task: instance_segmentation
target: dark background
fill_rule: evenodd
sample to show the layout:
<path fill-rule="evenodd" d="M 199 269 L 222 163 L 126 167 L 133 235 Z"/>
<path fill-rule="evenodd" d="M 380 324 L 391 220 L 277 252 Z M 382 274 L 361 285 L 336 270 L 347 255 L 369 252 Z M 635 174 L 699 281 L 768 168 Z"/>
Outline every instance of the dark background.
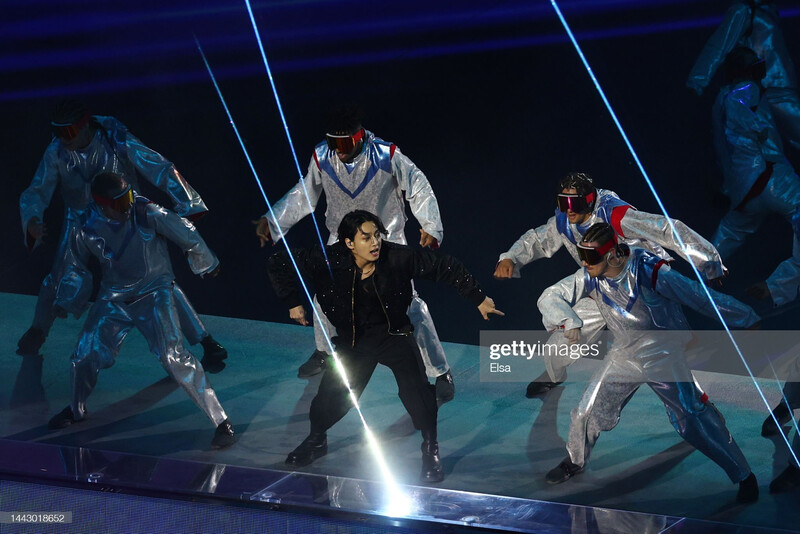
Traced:
<path fill-rule="evenodd" d="M 527 229 L 544 223 L 553 211 L 556 180 L 572 169 L 591 173 L 599 186 L 614 190 L 639 209 L 658 213 L 658 207 L 548 1 L 365 2 L 311 0 L 254 2 L 253 9 L 303 173 L 315 144 L 324 138 L 324 112 L 337 102 L 360 102 L 368 117 L 364 126 L 399 146 L 428 176 L 439 200 L 445 229 L 442 251 L 461 258 L 508 316 L 491 320 L 491 329 L 541 329 L 536 300 L 543 289 L 577 269 L 566 252 L 526 267 L 523 279 L 500 283 L 490 278 L 497 258 Z M 222 275 L 211 281 L 194 277 L 176 253 L 176 276 L 200 313 L 286 322 L 289 314 L 276 300 L 266 279 L 265 262 L 272 248 L 259 249 L 251 222 L 267 209 L 195 45 L 195 35 L 207 55 L 269 199 L 274 203 L 299 179 L 244 1 L 141 1 L 131 5 L 75 0 L 70 2 L 4 1 L 0 35 L 0 83 L 3 233 L 0 242 L 0 291 L 35 294 L 53 259 L 63 208 L 57 193 L 45 218 L 51 230 L 46 245 L 29 254 L 23 247 L 18 210 L 18 195 L 27 187 L 50 138 L 48 114 L 62 96 L 78 96 L 97 114 L 117 116 L 146 144 L 170 158 L 212 209 L 197 227 L 222 261 Z M 642 161 L 671 215 L 710 238 L 726 207 L 710 142 L 710 109 L 717 83 L 699 98 L 683 86 L 691 66 L 730 2 L 717 0 L 565 1 L 560 4 Z M 727 263 L 732 272 L 725 289 L 740 296 L 745 286 L 765 278 L 790 252 L 790 228 L 774 217 Z M 419 283 L 443 340 L 477 344 L 479 329 L 489 327 L 452 289 Z M 800 7 L 780 1 L 783 32 L 796 62 L 800 61 Z M 289 234 L 290 243 L 309 245 L 316 240 L 309 217 Z M 406 232 L 412 242 L 419 230 L 412 217 Z M 157 191 L 144 189 L 146 195 L 163 202 Z M 788 152 L 796 167 L 800 154 Z"/>

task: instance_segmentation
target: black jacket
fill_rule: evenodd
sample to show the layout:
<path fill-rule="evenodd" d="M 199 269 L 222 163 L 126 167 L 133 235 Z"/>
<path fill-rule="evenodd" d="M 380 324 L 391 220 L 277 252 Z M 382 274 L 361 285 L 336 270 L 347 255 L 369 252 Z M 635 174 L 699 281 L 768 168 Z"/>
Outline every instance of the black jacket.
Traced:
<path fill-rule="evenodd" d="M 460 261 L 451 256 L 436 254 L 430 251 L 383 241 L 375 272 L 372 276 L 378 296 L 386 313 L 390 332 L 411 331 L 407 312 L 413 296 L 411 281 L 416 278 L 445 282 L 456 288 L 460 295 L 477 306 L 486 298 L 477 282 Z M 341 241 L 325 248 L 331 265 L 329 270 L 319 245 L 311 250 L 293 248 L 292 253 L 305 281 L 310 283 L 325 314 L 337 330 L 339 341 L 352 345 L 356 328 L 360 325 L 354 325 L 353 295 L 356 277 L 360 275 L 351 252 Z M 269 258 L 268 271 L 275 292 L 289 309 L 307 303 L 295 271 L 284 249 Z"/>

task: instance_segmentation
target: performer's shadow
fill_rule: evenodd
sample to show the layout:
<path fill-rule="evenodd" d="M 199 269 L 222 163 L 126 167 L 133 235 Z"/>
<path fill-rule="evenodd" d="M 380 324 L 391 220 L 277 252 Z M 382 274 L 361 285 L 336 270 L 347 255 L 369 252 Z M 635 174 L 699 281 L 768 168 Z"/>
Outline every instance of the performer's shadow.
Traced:
<path fill-rule="evenodd" d="M 70 427 L 63 431 L 59 431 L 52 437 L 42 442 L 46 443 L 81 446 L 97 438 L 106 436 L 115 431 L 125 431 L 136 430 L 148 425 L 143 421 L 139 424 L 132 423 L 136 416 L 147 410 L 178 388 L 177 384 L 169 377 L 165 377 L 160 380 L 142 389 L 135 394 L 115 402 L 96 412 L 90 412 L 86 423 L 80 423 L 74 432 Z M 46 424 L 5 437 L 9 439 L 28 440 L 35 440 L 54 433 Z M 113 421 L 93 426 L 92 422 L 110 418 L 113 414 Z M 79 425 L 91 425 L 87 428 Z"/>
<path fill-rule="evenodd" d="M 543 457 L 548 457 L 550 453 L 565 453 L 566 441 L 558 434 L 558 409 L 560 398 L 564 391 L 564 386 L 559 386 L 552 389 L 540 397 L 542 404 L 539 412 L 530 429 L 526 451 L 529 461 L 533 464 L 541 461 Z"/>
<path fill-rule="evenodd" d="M 796 423 L 790 420 L 789 422 L 781 426 L 778 433 L 764 438 L 772 442 L 774 447 L 773 458 L 773 475 L 776 476 L 785 469 L 792 455 L 787 447 L 787 440 L 791 446 L 791 431 L 795 428 L 795 424 L 800 425 L 800 422 Z M 795 453 L 800 455 L 800 450 Z"/>
<path fill-rule="evenodd" d="M 18 408 L 39 403 L 46 403 L 47 401 L 44 388 L 42 382 L 43 356 L 40 354 L 23 356 L 9 400 L 8 405 L 9 408 Z"/>
<path fill-rule="evenodd" d="M 308 421 L 311 402 L 318 392 L 322 376 L 327 372 L 332 372 L 331 370 L 327 370 L 322 373 L 320 373 L 309 378 L 300 397 L 297 401 L 290 416 L 286 420 L 287 427 L 294 423 Z"/>
<path fill-rule="evenodd" d="M 674 445 L 630 467 L 620 474 L 604 480 L 601 488 L 572 494 L 571 498 L 578 502 L 601 502 L 611 497 L 616 497 L 642 490 L 663 476 L 686 459 L 691 454 L 697 450 L 686 441 L 682 440 Z"/>
<path fill-rule="evenodd" d="M 390 440 L 398 438 L 407 437 L 419 433 L 414 427 L 411 417 L 406 413 L 401 416 L 386 428 L 380 432 L 380 438 L 383 440 Z"/>
<path fill-rule="evenodd" d="M 525 420 L 506 417 L 503 417 L 512 405 L 527 401 L 516 392 L 501 398 L 495 398 L 492 402 L 492 409 L 484 418 L 484 422 L 481 426 L 480 431 L 471 438 L 459 449 L 447 454 L 442 459 L 445 474 L 452 474 L 457 464 L 465 457 L 490 444 L 497 442 L 499 430 L 504 434 L 511 434 L 516 427 L 525 424 Z M 501 419 L 505 420 L 501 430 L 495 422 Z"/>
<path fill-rule="evenodd" d="M 209 431 L 204 429 L 192 430 L 177 429 L 159 434 L 157 439 L 146 432 L 114 440 L 113 436 L 118 433 L 134 433 L 168 421 L 176 421 L 187 416 L 195 416 L 204 417 L 201 411 L 187 396 L 169 404 L 155 406 L 181 387 L 172 378 L 167 376 L 131 396 L 120 400 L 94 413 L 90 413 L 88 426 L 43 440 L 44 443 L 54 443 L 77 446 L 82 446 L 102 438 L 104 446 L 146 454 L 164 454 L 197 448 L 199 443 L 202 449 L 207 449 L 204 443 L 211 435 Z M 227 401 L 251 391 L 258 390 L 266 386 L 268 378 L 258 378 L 249 382 L 239 383 L 236 388 L 225 388 L 230 393 L 225 395 Z M 240 434 L 246 431 L 248 424 L 236 421 L 236 429 Z M 108 422 L 91 424 L 91 420 Z"/>

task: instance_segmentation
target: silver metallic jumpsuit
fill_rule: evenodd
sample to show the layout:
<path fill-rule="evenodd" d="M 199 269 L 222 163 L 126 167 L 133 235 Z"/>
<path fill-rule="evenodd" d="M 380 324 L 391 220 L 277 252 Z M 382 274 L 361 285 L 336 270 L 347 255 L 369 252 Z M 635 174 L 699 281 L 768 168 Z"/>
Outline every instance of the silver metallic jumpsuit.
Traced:
<path fill-rule="evenodd" d="M 27 231 L 28 223 L 35 217 L 41 221 L 56 189 L 59 184 L 65 207 L 63 228 L 54 265 L 41 284 L 32 326 L 41 329 L 46 338 L 55 319 L 53 307 L 58 281 L 62 279 L 73 259 L 67 243 L 74 238 L 81 216 L 91 201 L 90 188 L 92 178 L 102 172 L 112 172 L 122 175 L 136 190 L 139 175 L 170 196 L 175 205 L 175 211 L 182 216 L 192 216 L 208 211 L 198 194 L 177 171 L 172 163 L 134 137 L 121 122 L 112 117 L 94 116 L 99 128 L 87 147 L 73 151 L 66 150 L 58 138 L 54 138 L 46 150 L 30 185 L 20 196 L 20 210 L 23 234 L 27 245 L 31 248 L 39 245 L 39 241 L 31 243 Z M 203 324 L 181 289 L 175 284 L 175 296 L 181 318 L 181 325 L 191 344 L 197 344 L 207 333 Z M 92 287 L 91 278 L 85 278 L 86 286 L 74 296 L 80 300 L 69 307 L 78 317 L 86 310 Z"/>
<path fill-rule="evenodd" d="M 85 211 L 71 243 L 75 261 L 67 267 L 67 276 L 59 285 L 59 293 L 56 303 L 69 311 L 76 302 L 74 295 L 84 283 L 80 279 L 88 275 L 86 264 L 90 255 L 98 259 L 102 269 L 102 281 L 97 299 L 90 309 L 71 360 L 72 412 L 77 421 L 86 416 L 86 401 L 96 384 L 99 371 L 112 366 L 126 336 L 132 328 L 137 327 L 168 374 L 180 385 L 216 426 L 227 418 L 199 362 L 184 346 L 173 287 L 174 278 L 166 241 L 172 241 L 184 251 L 192 271 L 202 276 L 212 271 L 219 265 L 219 261 L 189 221 L 137 195 L 128 220 L 124 222 L 112 221 L 104 216 L 93 202 Z"/>
<path fill-rule="evenodd" d="M 673 234 L 666 217 L 639 211 L 620 199 L 615 192 L 597 188 L 598 197 L 590 217 L 581 225 L 569 224 L 565 213 L 558 211 L 544 225 L 530 230 L 521 236 L 507 252 L 500 255 L 500 260 L 509 259 L 514 262 L 513 277 L 518 278 L 522 267 L 538 259 L 551 257 L 563 246 L 575 260 L 577 264 L 581 265 L 576 246 L 587 229 L 597 222 L 611 223 L 621 243 L 646 248 L 664 259 L 671 259 L 664 249 L 674 251 L 686 260 L 692 262 L 709 280 L 723 276 L 724 267 L 717 252 L 709 242 L 679 220 L 672 220 L 687 249 L 686 253 L 682 251 L 679 243 Z M 573 309 L 583 322 L 583 335 L 589 344 L 596 339 L 605 327 L 605 321 L 595 302 L 588 297 L 576 301 Z M 562 382 L 566 377 L 566 368 L 575 361 L 566 354 L 549 354 L 544 357 L 546 368 L 552 382 Z M 553 333 L 547 343 L 563 344 L 568 343 L 560 330 Z"/>
<path fill-rule="evenodd" d="M 706 44 L 692 69 L 686 84 L 699 94 L 708 86 L 713 76 L 728 54 L 737 46 L 744 46 L 754 50 L 759 57 L 765 60 L 767 73 L 762 82 L 765 89 L 765 94 L 780 130 L 789 142 L 800 150 L 800 97 L 798 97 L 796 73 L 780 28 L 778 11 L 773 2 L 762 0 L 755 0 L 756 6 L 754 10 L 748 1 L 736 0 L 727 11 L 722 22 Z"/>
<path fill-rule="evenodd" d="M 721 220 L 713 241 L 722 258 L 727 259 L 741 244 L 747 236 L 755 232 L 767 214 L 778 213 L 789 221 L 800 205 L 800 179 L 785 156 L 781 139 L 776 128 L 772 113 L 756 82 L 745 81 L 722 88 L 713 108 L 714 142 L 717 157 L 724 174 L 723 192 L 731 199 L 731 209 Z"/>
<path fill-rule="evenodd" d="M 578 406 L 573 409 L 567 448 L 571 461 L 580 466 L 585 464 L 601 431 L 611 430 L 618 423 L 621 410 L 641 384 L 648 384 L 662 401 L 672 424 L 683 438 L 723 468 L 734 483 L 743 480 L 751 473 L 748 464 L 726 427 L 722 416 L 697 387 L 685 362 L 684 351 L 692 335 L 659 335 L 657 331 L 689 329 L 680 304 L 684 304 L 708 316 L 717 317 L 699 282 L 688 279 L 671 269 L 665 260 L 643 249 L 633 248 L 621 273 L 613 278 L 592 278 L 582 269 L 545 290 L 538 302 L 546 329 L 561 328 L 566 330 L 582 327 L 583 322 L 571 308 L 577 300 L 590 296 L 596 302 L 612 335 L 609 351 L 600 368 L 591 378 Z M 713 297 L 730 326 L 746 327 L 758 322 L 759 318 L 751 308 L 726 295 L 712 291 Z"/>
<path fill-rule="evenodd" d="M 316 146 L 306 176 L 272 207 L 278 222 L 284 234 L 315 208 L 324 191 L 326 198 L 325 224 L 329 232 L 328 245 L 336 243 L 338 227 L 344 215 L 358 208 L 379 215 L 388 232 L 386 240 L 407 245 L 404 229 L 406 223 L 405 200 L 409 203 L 412 212 L 422 229 L 441 243 L 443 238 L 443 229 L 437 200 L 430 184 L 423 172 L 393 144 L 386 142 L 367 131 L 362 152 L 349 163 L 343 163 L 324 141 Z M 448 371 L 449 367 L 426 303 L 415 293 L 408 314 L 414 328 L 414 333 L 429 377 L 437 377 Z M 317 349 L 326 353 L 331 350 L 316 320 L 314 326 Z M 314 304 L 329 336 L 335 331 L 314 299 Z M 277 240 L 280 235 L 276 222 L 267 212 L 271 235 Z M 307 201 L 303 188 L 303 184 L 309 195 Z"/>

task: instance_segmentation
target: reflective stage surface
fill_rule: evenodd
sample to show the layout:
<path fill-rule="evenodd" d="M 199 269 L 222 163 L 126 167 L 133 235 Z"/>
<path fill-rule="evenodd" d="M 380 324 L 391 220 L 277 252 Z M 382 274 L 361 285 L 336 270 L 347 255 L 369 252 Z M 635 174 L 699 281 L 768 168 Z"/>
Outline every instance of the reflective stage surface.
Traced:
<path fill-rule="evenodd" d="M 283 464 L 287 454 L 308 434 L 308 409 L 320 379 L 298 380 L 296 366 L 313 344 L 312 329 L 205 315 L 204 320 L 229 350 L 228 368 L 210 378 L 239 436 L 239 442 L 225 450 L 209 450 L 214 427 L 164 374 L 139 335 L 132 335 L 113 367 L 103 371 L 90 401 L 88 420 L 59 431 L 48 430 L 47 423 L 69 400 L 68 360 L 81 321 L 59 321 L 39 357 L 19 357 L 13 353 L 16 332 L 23 331 L 34 297 L 0 293 L 0 384 L 0 471 L 12 479 L 202 501 L 207 499 L 318 515 L 353 517 L 371 522 L 406 521 L 422 528 L 435 520 L 462 529 L 474 527 L 543 532 L 658 532 L 697 525 L 700 533 L 717 523 L 752 532 L 758 528 L 791 529 L 800 523 L 796 494 L 769 495 L 767 485 L 786 465 L 786 450 L 777 437 L 766 439 L 759 434 L 764 409 L 743 393 L 752 388 L 743 377 L 702 372 L 697 375 L 721 411 L 759 479 L 760 501 L 744 507 L 735 503 L 736 488 L 716 465 L 682 441 L 673 430 L 657 397 L 644 389 L 631 400 L 617 428 L 603 435 L 585 472 L 562 484 L 547 484 L 543 476 L 564 458 L 570 410 L 576 403 L 592 370 L 576 363 L 570 372 L 570 380 L 540 399 L 525 399 L 524 384 L 480 381 L 479 347 L 446 343 L 456 383 L 456 397 L 439 411 L 439 443 L 446 479 L 436 486 L 419 484 L 421 439 L 401 406 L 391 372 L 379 368 L 361 398 L 364 415 L 382 449 L 396 487 L 384 485 L 385 474 L 377 468 L 357 415 L 351 412 L 328 432 L 328 454 L 294 473 Z M 772 403 L 779 393 L 774 384 L 764 383 Z"/>
<path fill-rule="evenodd" d="M 382 483 L 348 478 L 152 457 L 80 448 L 0 440 L 0 472 L 16 480 L 41 483 L 66 484 L 75 487 L 179 499 L 200 498 L 230 503 L 234 502 L 330 517 L 338 515 L 351 518 L 365 516 L 392 524 L 418 527 L 425 530 L 433 524 L 454 525 L 517 532 L 591 533 L 632 532 L 641 533 L 674 532 L 741 532 L 741 526 L 662 515 L 557 503 L 419 486 L 398 486 L 395 492 Z M 769 533 L 786 531 L 750 526 L 748 532 Z"/>

